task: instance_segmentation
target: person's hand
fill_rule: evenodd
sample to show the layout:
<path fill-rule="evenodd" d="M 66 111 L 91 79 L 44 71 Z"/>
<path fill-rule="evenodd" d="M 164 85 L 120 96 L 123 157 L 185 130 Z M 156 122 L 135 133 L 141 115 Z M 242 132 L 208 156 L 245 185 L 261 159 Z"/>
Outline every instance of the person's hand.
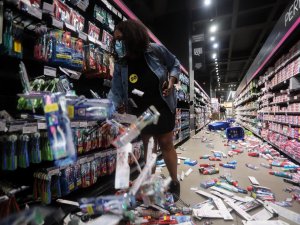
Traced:
<path fill-rule="evenodd" d="M 125 112 L 125 105 L 123 104 L 121 105 L 117 108 L 117 112 L 121 114 L 124 114 Z"/>
<path fill-rule="evenodd" d="M 162 88 L 163 90 L 163 96 L 165 96 L 165 97 L 169 95 L 170 95 L 171 92 L 173 87 L 173 84 L 170 82 L 165 81 L 163 84 Z"/>

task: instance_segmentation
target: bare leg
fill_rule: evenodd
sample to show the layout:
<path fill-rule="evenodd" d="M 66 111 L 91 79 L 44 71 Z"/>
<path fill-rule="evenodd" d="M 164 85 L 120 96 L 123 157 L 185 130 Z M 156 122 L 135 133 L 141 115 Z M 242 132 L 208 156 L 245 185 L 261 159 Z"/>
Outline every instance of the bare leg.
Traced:
<path fill-rule="evenodd" d="M 177 181 L 177 156 L 173 143 L 173 132 L 170 132 L 165 134 L 159 135 L 156 136 L 158 143 L 162 152 L 163 157 L 169 172 L 171 177 L 173 181 Z"/>

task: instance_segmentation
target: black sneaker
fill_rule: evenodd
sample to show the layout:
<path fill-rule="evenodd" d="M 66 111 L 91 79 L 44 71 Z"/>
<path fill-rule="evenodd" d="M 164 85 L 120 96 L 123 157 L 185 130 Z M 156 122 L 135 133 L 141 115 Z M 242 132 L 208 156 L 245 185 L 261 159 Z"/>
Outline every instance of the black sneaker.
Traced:
<path fill-rule="evenodd" d="M 177 202 L 180 198 L 180 183 L 177 179 L 177 181 L 171 181 L 170 186 L 169 192 L 173 195 L 174 201 L 175 202 Z"/>

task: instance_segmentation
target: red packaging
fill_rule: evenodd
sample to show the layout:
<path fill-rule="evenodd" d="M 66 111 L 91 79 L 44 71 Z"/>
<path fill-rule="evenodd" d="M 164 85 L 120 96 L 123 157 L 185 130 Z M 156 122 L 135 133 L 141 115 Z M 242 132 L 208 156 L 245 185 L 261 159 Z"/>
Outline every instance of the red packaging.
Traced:
<path fill-rule="evenodd" d="M 71 9 L 65 4 L 58 0 L 54 0 L 53 2 L 54 12 L 54 16 L 57 20 L 71 24 L 70 23 L 70 19 Z"/>
<path fill-rule="evenodd" d="M 89 24 L 88 35 L 93 38 L 97 40 L 99 40 L 100 30 L 100 28 L 99 28 L 95 25 L 93 23 L 89 22 Z"/>

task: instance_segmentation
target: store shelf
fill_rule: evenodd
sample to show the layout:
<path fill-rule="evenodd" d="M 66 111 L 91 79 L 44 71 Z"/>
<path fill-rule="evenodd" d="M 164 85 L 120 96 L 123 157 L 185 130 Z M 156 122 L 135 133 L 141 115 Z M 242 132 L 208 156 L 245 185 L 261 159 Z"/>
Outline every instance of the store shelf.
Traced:
<path fill-rule="evenodd" d="M 245 128 L 250 131 L 258 137 L 264 141 L 265 141 L 275 148 L 277 150 L 283 154 L 284 154 L 298 163 L 300 163 L 300 158 L 295 157 L 295 156 L 290 154 L 283 150 L 278 146 L 268 140 L 267 140 L 260 135 L 251 128 L 242 123 L 239 124 Z"/>
<path fill-rule="evenodd" d="M 279 124 L 292 126 L 295 127 L 300 127 L 300 124 L 294 124 L 283 122 L 276 121 L 272 120 L 264 120 L 266 119 L 262 120 L 265 121 Z"/>

